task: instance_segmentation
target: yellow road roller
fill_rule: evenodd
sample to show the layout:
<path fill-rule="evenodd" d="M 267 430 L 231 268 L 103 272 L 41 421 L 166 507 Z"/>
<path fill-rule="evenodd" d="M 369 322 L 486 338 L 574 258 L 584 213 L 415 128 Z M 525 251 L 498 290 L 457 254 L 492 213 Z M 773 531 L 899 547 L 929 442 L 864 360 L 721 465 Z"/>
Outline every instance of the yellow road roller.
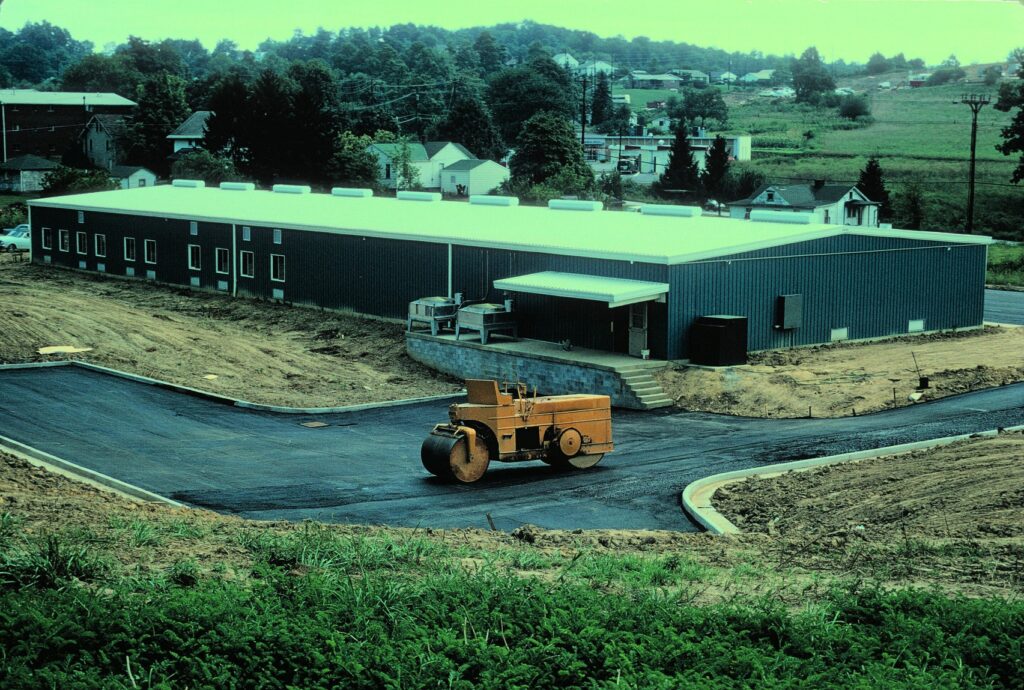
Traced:
<path fill-rule="evenodd" d="M 467 402 L 449 406 L 449 422 L 436 425 L 422 445 L 421 460 L 427 471 L 439 477 L 465 483 L 475 482 L 483 476 L 491 461 L 512 462 L 541 460 L 550 465 L 570 469 L 592 468 L 613 448 L 609 397 L 604 395 L 578 394 L 543 396 L 530 395 L 524 385 L 518 383 L 512 391 L 502 391 L 495 380 L 466 380 Z"/>

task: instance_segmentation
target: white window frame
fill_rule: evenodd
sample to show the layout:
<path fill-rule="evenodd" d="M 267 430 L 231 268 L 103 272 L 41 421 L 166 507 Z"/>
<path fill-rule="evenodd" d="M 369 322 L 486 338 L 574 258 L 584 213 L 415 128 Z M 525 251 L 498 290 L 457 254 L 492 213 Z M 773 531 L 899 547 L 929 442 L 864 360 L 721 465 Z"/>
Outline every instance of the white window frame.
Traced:
<path fill-rule="evenodd" d="M 202 261 L 201 256 L 201 246 L 197 244 L 187 244 L 187 257 L 189 270 L 201 271 L 201 265 Z M 195 250 L 195 257 L 198 261 L 193 262 L 193 250 Z"/>
<path fill-rule="evenodd" d="M 239 264 L 239 277 L 248 278 L 254 278 L 255 262 L 254 252 L 245 250 L 240 251 Z M 249 258 L 249 273 L 246 273 L 246 254 Z"/>
<path fill-rule="evenodd" d="M 198 236 L 199 232 L 198 231 L 198 221 L 190 221 L 190 229 L 189 227 L 190 236 Z"/>
<path fill-rule="evenodd" d="M 150 239 L 144 239 L 144 263 L 151 265 L 156 265 L 158 260 L 157 257 L 157 244 L 156 240 Z M 150 261 L 149 254 L 149 248 L 151 245 L 153 249 L 153 259 Z"/>
<path fill-rule="evenodd" d="M 221 248 L 219 247 L 215 249 L 215 273 L 223 275 L 228 275 L 230 272 L 230 250 L 226 248 Z M 225 267 L 224 270 L 221 270 L 221 256 L 225 257 L 223 263 Z"/>
<path fill-rule="evenodd" d="M 125 261 L 131 261 L 133 262 L 137 260 L 137 243 L 135 237 L 125 237 L 123 241 L 124 253 L 124 257 Z M 131 242 L 131 256 L 129 256 L 128 247 Z"/>
<path fill-rule="evenodd" d="M 106 258 L 106 239 L 105 234 L 99 233 L 94 234 L 94 252 L 96 257 L 101 258 Z M 100 246 L 102 241 L 102 247 Z"/>
<path fill-rule="evenodd" d="M 58 229 L 58 249 L 62 252 L 69 252 L 70 246 L 70 237 L 68 229 Z"/>
<path fill-rule="evenodd" d="M 77 222 L 82 225 L 85 221 L 85 216 L 84 211 L 78 211 L 77 214 Z"/>
<path fill-rule="evenodd" d="M 284 283 L 286 280 L 286 272 L 285 255 L 281 254 L 270 254 L 270 269 L 271 281 L 274 282 Z M 281 277 L 275 277 L 275 259 L 280 259 L 280 267 Z"/>
<path fill-rule="evenodd" d="M 282 245 L 282 230 L 276 227 L 273 231 L 273 244 L 278 245 Z"/>
<path fill-rule="evenodd" d="M 76 254 L 86 256 L 88 255 L 88 242 L 87 233 L 83 231 L 76 231 Z"/>
<path fill-rule="evenodd" d="M 52 229 L 48 227 L 42 227 L 41 230 L 41 247 L 44 249 L 52 250 Z"/>
<path fill-rule="evenodd" d="M 242 226 L 242 241 L 247 241 L 245 242 L 251 241 L 251 226 Z"/>

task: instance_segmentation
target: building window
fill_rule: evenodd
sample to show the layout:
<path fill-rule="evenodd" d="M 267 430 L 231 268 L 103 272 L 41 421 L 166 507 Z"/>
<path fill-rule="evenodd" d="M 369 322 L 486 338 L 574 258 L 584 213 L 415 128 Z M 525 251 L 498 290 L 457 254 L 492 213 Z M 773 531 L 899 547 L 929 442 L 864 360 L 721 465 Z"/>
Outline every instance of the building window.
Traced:
<path fill-rule="evenodd" d="M 229 274 L 229 250 L 225 248 L 216 248 L 215 257 L 215 269 L 218 274 Z"/>
<path fill-rule="evenodd" d="M 280 229 L 273 229 L 273 244 L 279 245 L 282 244 L 282 233 Z"/>
<path fill-rule="evenodd" d="M 136 242 L 134 237 L 124 237 L 124 257 L 126 261 L 136 261 Z"/>
<path fill-rule="evenodd" d="M 451 175 L 450 178 L 451 183 L 453 183 L 453 185 L 456 181 L 456 177 L 455 175 Z"/>
<path fill-rule="evenodd" d="M 391 179 L 391 165 L 386 163 L 385 168 L 385 179 Z"/>
<path fill-rule="evenodd" d="M 271 254 L 271 280 L 278 282 L 285 282 L 285 256 L 278 254 Z"/>
<path fill-rule="evenodd" d="M 240 254 L 240 262 L 239 273 L 241 277 L 250 278 L 254 277 L 254 253 L 250 251 L 242 251 Z"/>
<path fill-rule="evenodd" d="M 49 131 L 51 132 L 55 132 L 55 126 L 50 126 Z"/>
<path fill-rule="evenodd" d="M 140 187 L 145 187 L 146 185 L 146 179 L 144 178 L 139 178 L 137 186 Z"/>
<path fill-rule="evenodd" d="M 58 231 L 59 251 L 65 252 L 69 252 L 69 231 L 65 229 L 61 229 Z"/>
<path fill-rule="evenodd" d="M 85 221 L 84 211 L 78 211 L 77 214 L 77 222 L 82 225 Z"/>
<path fill-rule="evenodd" d="M 76 253 L 82 255 L 87 255 L 87 237 L 86 233 L 81 231 L 76 233 Z"/>
<path fill-rule="evenodd" d="M 188 268 L 191 270 L 201 270 L 201 246 L 194 244 L 188 244 Z"/>
<path fill-rule="evenodd" d="M 829 224 L 831 222 L 830 217 L 830 210 L 826 209 L 824 212 L 824 222 L 825 224 Z"/>
<path fill-rule="evenodd" d="M 766 193 L 766 201 L 770 203 L 774 202 L 774 192 L 770 191 Z"/>
<path fill-rule="evenodd" d="M 190 236 L 198 236 L 198 221 L 190 221 Z"/>
<path fill-rule="evenodd" d="M 43 249 L 52 249 L 52 228 L 42 227 L 41 245 Z"/>
<path fill-rule="evenodd" d="M 95 255 L 100 258 L 106 258 L 106 240 L 104 234 L 96 234 L 94 237 L 94 243 Z"/>
<path fill-rule="evenodd" d="M 242 226 L 242 241 L 251 241 L 251 228 L 248 226 Z"/>
<path fill-rule="evenodd" d="M 146 239 L 144 242 L 145 262 L 148 264 L 157 264 L 157 244 L 155 240 Z"/>

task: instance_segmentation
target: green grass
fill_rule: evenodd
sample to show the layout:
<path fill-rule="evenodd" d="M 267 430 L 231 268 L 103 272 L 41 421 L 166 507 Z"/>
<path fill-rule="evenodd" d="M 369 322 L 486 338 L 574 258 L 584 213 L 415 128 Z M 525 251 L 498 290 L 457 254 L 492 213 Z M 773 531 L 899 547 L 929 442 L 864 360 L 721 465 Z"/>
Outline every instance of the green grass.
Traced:
<path fill-rule="evenodd" d="M 1006 285 L 1024 287 L 1024 246 L 1019 245 L 993 244 L 988 248 L 988 266 L 986 282 L 993 285 Z"/>
<path fill-rule="evenodd" d="M 647 107 L 647 103 L 652 100 L 666 100 L 670 97 L 679 95 L 677 92 L 665 89 L 620 89 L 616 88 L 613 93 L 618 94 L 629 94 L 631 100 L 630 105 L 633 110 L 636 111 Z"/>

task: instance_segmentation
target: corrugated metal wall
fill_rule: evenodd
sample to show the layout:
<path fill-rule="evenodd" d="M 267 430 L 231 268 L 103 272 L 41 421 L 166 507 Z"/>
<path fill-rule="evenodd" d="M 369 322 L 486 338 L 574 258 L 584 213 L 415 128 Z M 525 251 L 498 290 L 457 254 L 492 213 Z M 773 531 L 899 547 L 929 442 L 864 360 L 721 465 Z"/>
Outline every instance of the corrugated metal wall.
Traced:
<path fill-rule="evenodd" d="M 980 325 L 983 319 L 986 246 L 982 245 L 950 245 L 912 240 L 845 235 L 671 267 L 669 358 L 687 358 L 689 328 L 697 316 L 717 314 L 741 315 L 748 317 L 748 348 L 754 350 L 830 342 L 831 329 L 847 328 L 851 340 L 908 333 L 909 320 L 923 319 L 926 331 Z M 803 294 L 803 327 L 785 332 L 773 328 L 777 296 L 785 294 Z"/>

